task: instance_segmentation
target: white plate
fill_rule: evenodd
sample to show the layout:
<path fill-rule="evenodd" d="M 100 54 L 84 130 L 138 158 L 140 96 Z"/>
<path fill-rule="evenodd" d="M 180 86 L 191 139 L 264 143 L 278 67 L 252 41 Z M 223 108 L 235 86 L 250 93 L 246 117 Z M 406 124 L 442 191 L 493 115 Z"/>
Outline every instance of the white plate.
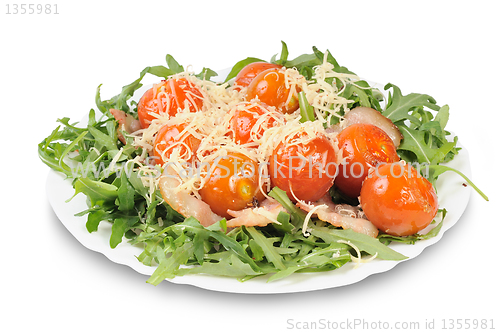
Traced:
<path fill-rule="evenodd" d="M 243 282 L 230 278 L 205 275 L 189 275 L 175 278 L 167 281 L 180 284 L 189 284 L 206 289 L 224 292 L 256 294 L 269 294 L 301 292 L 331 288 L 355 283 L 373 274 L 384 272 L 389 270 L 402 261 L 387 261 L 376 259 L 355 269 L 355 263 L 349 262 L 338 270 L 319 273 L 299 273 L 271 283 L 266 283 L 268 276 L 259 277 Z M 82 194 L 76 195 L 69 203 L 65 201 L 74 195 L 74 191 L 69 180 L 65 180 L 63 175 L 51 170 L 47 179 L 47 192 L 50 203 L 57 216 L 76 239 L 89 249 L 102 253 L 112 261 L 116 263 L 126 265 L 138 272 L 145 275 L 151 275 L 155 268 L 143 265 L 136 258 L 143 250 L 139 247 L 133 246 L 125 242 L 120 243 L 114 250 L 109 247 L 109 239 L 111 232 L 111 224 L 107 222 L 101 222 L 98 232 L 90 233 L 85 229 L 86 217 L 75 217 L 75 214 L 87 209 L 86 196 Z M 471 188 L 463 185 L 463 179 L 453 172 L 446 172 L 440 176 L 437 185 L 439 200 L 439 207 L 444 208 L 448 211 L 440 233 L 432 239 L 420 241 L 413 245 L 406 245 L 398 243 L 392 243 L 390 247 L 407 256 L 408 260 L 417 256 L 427 247 L 439 241 L 446 230 L 450 229 L 459 219 L 468 204 Z M 463 146 L 461 152 L 448 165 L 461 171 L 470 178 L 470 166 L 468 153 Z"/>

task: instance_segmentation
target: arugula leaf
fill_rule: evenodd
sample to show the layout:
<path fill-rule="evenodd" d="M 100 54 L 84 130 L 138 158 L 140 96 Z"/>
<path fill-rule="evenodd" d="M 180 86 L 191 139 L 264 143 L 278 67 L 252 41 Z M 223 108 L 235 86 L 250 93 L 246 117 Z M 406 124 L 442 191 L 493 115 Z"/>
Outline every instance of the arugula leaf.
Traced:
<path fill-rule="evenodd" d="M 118 150 L 116 143 L 117 142 L 110 137 L 110 136 L 105 134 L 99 130 L 94 127 L 89 126 L 88 129 L 90 133 L 95 139 L 97 144 L 101 145 L 105 147 L 109 150 Z"/>
<path fill-rule="evenodd" d="M 456 146 L 457 138 L 452 142 L 447 142 L 443 144 L 438 148 L 432 145 L 432 140 L 428 140 L 429 143 L 426 144 L 426 138 L 429 133 L 428 131 L 411 129 L 404 125 L 398 125 L 399 128 L 404 137 L 398 149 L 399 150 L 406 150 L 414 153 L 419 163 L 425 163 L 429 164 L 442 162 L 450 151 Z"/>
<path fill-rule="evenodd" d="M 301 258 L 299 262 L 303 262 L 307 265 L 314 265 L 321 266 L 341 260 L 350 260 L 349 252 L 348 250 L 352 248 L 346 244 L 335 242 L 331 242 L 328 246 L 324 248 L 318 247 L 312 249 L 311 252 Z"/>
<path fill-rule="evenodd" d="M 448 122 L 449 118 L 449 107 L 448 105 L 444 105 L 444 106 L 440 108 L 434 119 L 436 121 L 439 123 L 440 128 L 444 129 L 446 126 Z"/>
<path fill-rule="evenodd" d="M 280 59 L 271 62 L 275 62 L 277 64 L 282 65 L 284 66 L 287 62 L 288 57 L 289 53 L 288 48 L 285 42 L 281 41 L 282 45 L 282 50 L 281 52 Z"/>
<path fill-rule="evenodd" d="M 451 160 L 458 152 L 456 136 L 451 142 L 447 140 L 445 127 L 449 118 L 449 108 L 446 104 L 442 107 L 437 105 L 435 99 L 428 95 L 424 94 L 412 93 L 404 96 L 396 85 L 390 83 L 385 86 L 386 90 L 392 88 L 393 93 L 389 95 L 389 100 L 385 110 L 381 113 L 397 125 L 404 138 L 398 148 L 398 153 L 403 160 L 412 163 L 416 162 L 430 164 L 437 164 Z M 438 113 L 434 116 L 432 112 L 426 110 L 427 108 Z"/>
<path fill-rule="evenodd" d="M 277 251 L 273 244 L 275 241 L 267 238 L 260 232 L 253 227 L 248 227 L 247 230 L 252 237 L 255 241 L 262 249 L 267 259 L 272 262 L 275 267 L 280 270 L 284 270 L 286 268 L 280 255 Z"/>
<path fill-rule="evenodd" d="M 193 254 L 193 242 L 190 241 L 185 243 L 180 247 L 176 250 L 173 253 L 168 259 L 163 250 L 158 246 L 156 256 L 159 259 L 160 263 L 152 275 L 146 282 L 153 285 L 157 285 L 167 278 L 173 278 L 181 265 L 186 263 Z"/>
<path fill-rule="evenodd" d="M 60 127 L 59 125 L 51 134 L 38 145 L 38 154 L 41 161 L 51 168 L 68 176 L 73 175 L 68 165 L 65 164 L 62 157 L 62 151 L 59 152 L 58 145 L 52 141 L 57 140 L 61 134 L 60 130 L 59 132 Z"/>
<path fill-rule="evenodd" d="M 241 260 L 245 263 L 249 264 L 254 270 L 258 271 L 258 267 L 242 246 L 237 241 L 230 237 L 229 237 L 221 232 L 210 232 L 210 236 L 218 241 L 227 250 L 234 253 Z"/>
<path fill-rule="evenodd" d="M 340 73 L 357 75 L 354 72 L 350 71 L 347 67 L 343 66 L 340 65 L 329 50 L 326 50 L 327 57 L 327 61 L 332 64 L 334 65 L 334 71 Z M 315 54 L 318 59 L 322 62 L 323 62 L 324 57 L 324 53 L 320 52 L 316 47 L 313 47 L 314 54 Z"/>
<path fill-rule="evenodd" d="M 290 215 L 287 213 L 280 211 L 280 212 L 277 217 L 277 220 L 280 224 L 273 223 L 272 226 L 279 231 L 288 233 L 292 233 L 292 232 L 295 228 L 295 226 L 290 223 Z"/>
<path fill-rule="evenodd" d="M 303 265 L 296 265 L 294 266 L 290 266 L 283 270 L 281 270 L 276 273 L 270 277 L 267 281 L 268 282 L 270 282 L 278 280 L 285 278 L 298 271 L 305 268 L 307 266 Z"/>
<path fill-rule="evenodd" d="M 179 64 L 174 58 L 172 55 L 168 54 L 166 56 L 166 61 L 168 66 L 173 73 L 179 73 L 184 72 L 184 67 Z"/>
<path fill-rule="evenodd" d="M 105 210 L 99 209 L 91 213 L 89 213 L 86 225 L 87 231 L 90 233 L 94 232 L 98 230 L 98 227 L 101 221 L 105 220 L 109 220 L 109 215 Z"/>
<path fill-rule="evenodd" d="M 308 77 L 312 76 L 313 71 L 312 69 L 313 67 L 321 64 L 323 59 L 319 59 L 315 54 L 303 54 L 291 60 L 289 60 L 283 65 L 289 68 L 297 68 L 302 75 L 306 68 L 308 69 L 304 76 Z"/>
<path fill-rule="evenodd" d="M 473 188 L 484 200 L 489 201 L 489 199 L 471 180 L 461 172 L 451 167 L 444 165 L 423 165 L 429 169 L 429 178 L 431 182 L 435 181 L 439 175 L 447 171 L 451 171 L 454 172 L 460 176 L 466 181 L 468 185 L 472 186 Z"/>
<path fill-rule="evenodd" d="M 142 181 L 140 176 L 140 172 L 137 170 L 132 170 L 131 175 L 126 177 L 128 180 L 130 184 L 138 195 L 142 196 L 143 198 L 147 200 L 149 196 L 149 188 L 146 188 Z M 155 204 L 156 201 L 152 201 L 151 204 Z"/>
<path fill-rule="evenodd" d="M 351 84 L 347 84 L 344 89 L 339 95 L 349 100 L 352 100 L 353 102 L 349 104 L 349 108 L 354 108 L 358 106 L 369 107 L 377 110 L 382 113 L 382 108 L 380 104 L 380 101 L 384 100 L 384 95 L 377 89 L 369 87 L 371 86 L 365 81 L 361 80 Z"/>
<path fill-rule="evenodd" d="M 227 82 L 237 76 L 237 75 L 243 68 L 249 64 L 256 62 L 265 62 L 265 61 L 258 58 L 250 57 L 248 57 L 236 63 L 232 68 L 230 72 L 226 78 L 224 82 Z"/>
<path fill-rule="evenodd" d="M 204 257 L 205 253 L 205 242 L 208 238 L 208 234 L 205 232 L 197 232 L 194 237 L 193 240 L 194 247 L 193 249 L 194 257 L 195 257 L 198 264 L 203 264 Z"/>
<path fill-rule="evenodd" d="M 257 262 L 259 262 L 263 260 L 264 256 L 264 251 L 261 246 L 260 247 L 256 240 L 252 239 L 249 239 L 248 244 L 251 251 L 253 255 L 252 258 Z"/>
<path fill-rule="evenodd" d="M 393 84 L 389 83 L 383 88 L 386 90 L 393 88 L 393 93 L 389 95 L 389 100 L 386 109 L 382 114 L 394 122 L 397 122 L 403 120 L 409 120 L 416 123 L 421 122 L 416 118 L 409 114 L 411 109 L 417 107 L 425 106 L 436 111 L 440 109 L 436 104 L 435 99 L 428 95 L 424 94 L 411 93 L 410 95 L 403 96 L 399 88 Z"/>
<path fill-rule="evenodd" d="M 101 104 L 108 111 L 105 113 L 110 119 L 112 116 L 109 112 L 110 108 L 115 108 L 121 110 L 125 112 L 129 112 L 130 108 L 127 102 L 133 95 L 135 91 L 142 87 L 142 84 L 140 83 L 145 75 L 149 72 L 150 68 L 148 67 L 143 70 L 140 74 L 139 78 L 127 85 L 123 87 L 121 93 L 110 100 Z"/>
<path fill-rule="evenodd" d="M 302 210 L 295 206 L 287 196 L 286 192 L 275 186 L 269 193 L 268 195 L 273 198 L 285 208 L 290 214 L 292 220 L 292 224 L 297 228 L 301 227 L 304 221 L 307 214 Z"/>
<path fill-rule="evenodd" d="M 301 117 L 300 122 L 313 121 L 315 120 L 315 116 L 314 109 L 308 102 L 304 92 L 302 91 L 300 92 L 299 93 L 299 103 L 300 113 Z"/>
<path fill-rule="evenodd" d="M 163 66 L 160 65 L 156 66 L 148 67 L 148 68 L 147 72 L 151 74 L 161 78 L 168 79 L 168 77 L 175 74 L 176 73 L 172 70 Z"/>
<path fill-rule="evenodd" d="M 123 211 L 131 211 L 134 207 L 134 203 L 135 191 L 127 177 L 126 172 L 122 172 L 120 179 L 120 186 L 117 192 L 118 210 Z"/>
<path fill-rule="evenodd" d="M 107 201 L 114 201 L 118 195 L 118 189 L 116 186 L 100 181 L 95 181 L 88 178 L 81 177 L 77 179 L 74 184 L 75 192 L 74 196 L 79 193 L 85 194 L 90 200 L 91 206 L 100 205 Z"/>
<path fill-rule="evenodd" d="M 325 227 L 321 227 L 313 224 L 310 224 L 312 235 L 322 238 L 326 243 L 333 243 L 342 240 L 349 241 L 361 250 L 373 255 L 377 254 L 378 258 L 386 260 L 403 260 L 409 258 L 395 251 L 383 244 L 378 240 L 367 235 L 355 232 L 350 229 L 344 230 L 333 229 Z"/>
<path fill-rule="evenodd" d="M 110 247 L 115 248 L 118 244 L 122 242 L 123 237 L 125 233 L 130 229 L 139 221 L 139 217 L 135 216 L 128 216 L 114 219 L 111 232 L 110 241 Z"/>
<path fill-rule="evenodd" d="M 230 254 L 225 257 L 216 263 L 210 262 L 206 262 L 199 266 L 188 268 L 180 269 L 176 275 L 182 276 L 182 275 L 203 273 L 217 276 L 221 276 L 238 278 L 242 278 L 250 276 L 257 276 L 262 274 L 261 272 L 257 272 L 252 269 L 248 264 L 244 263 L 240 260 L 234 255 Z"/>
<path fill-rule="evenodd" d="M 209 68 L 206 68 L 204 67 L 199 74 L 195 75 L 198 78 L 202 80 L 209 80 L 213 77 L 218 76 L 218 73 Z"/>

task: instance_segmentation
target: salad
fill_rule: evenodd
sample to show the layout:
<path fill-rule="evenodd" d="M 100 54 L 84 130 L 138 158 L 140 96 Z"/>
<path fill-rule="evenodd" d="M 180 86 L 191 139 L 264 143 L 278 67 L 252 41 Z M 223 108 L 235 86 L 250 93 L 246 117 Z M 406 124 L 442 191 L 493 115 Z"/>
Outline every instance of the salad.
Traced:
<path fill-rule="evenodd" d="M 37 147 L 42 162 L 69 178 L 77 194 L 87 195 L 88 208 L 77 215 L 87 217 L 86 227 L 89 232 L 96 232 L 101 222 L 112 222 L 109 243 L 112 249 L 125 240 L 144 249 L 137 259 L 145 265 L 157 267 L 148 282 L 155 285 L 166 279 L 189 274 L 207 274 L 237 278 L 242 281 L 266 274 L 270 282 L 296 273 L 320 272 L 338 269 L 348 262 L 366 263 L 373 259 L 402 260 L 408 258 L 387 246 L 394 241 L 411 244 L 437 236 L 447 211 L 439 208 L 434 184 L 439 175 L 447 171 L 456 172 L 483 197 L 488 198 L 461 172 L 443 164 L 453 159 L 461 150 L 445 128 L 449 117 L 449 106 L 441 106 L 429 95 L 413 93 L 404 96 L 395 84 L 387 84 L 388 99 L 380 90 L 339 64 L 329 51 L 322 52 L 313 46 L 313 52 L 289 60 L 287 45 L 282 42 L 282 50 L 269 61 L 250 57 L 237 62 L 225 78 L 219 79 L 217 73 L 207 68 L 196 74 L 180 65 L 171 55 L 166 56 L 166 66 L 145 67 L 138 78 L 109 100 L 102 100 L 99 85 L 96 95 L 97 110 L 90 110 L 85 124 L 72 123 L 69 118 L 58 119 L 59 125 Z M 137 97 L 144 75 L 158 76 L 158 82 Z"/>

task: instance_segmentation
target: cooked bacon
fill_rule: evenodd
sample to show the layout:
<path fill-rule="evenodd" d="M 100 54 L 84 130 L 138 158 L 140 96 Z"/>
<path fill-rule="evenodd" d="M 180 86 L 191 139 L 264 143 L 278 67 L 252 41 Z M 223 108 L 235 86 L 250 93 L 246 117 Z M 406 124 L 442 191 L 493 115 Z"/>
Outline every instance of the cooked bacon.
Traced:
<path fill-rule="evenodd" d="M 259 204 L 259 207 L 251 208 L 246 208 L 242 210 L 236 211 L 230 210 L 226 211 L 234 218 L 227 221 L 227 227 L 249 226 L 265 226 L 276 221 L 278 215 L 280 211 L 287 212 L 277 201 L 267 198 Z"/>
<path fill-rule="evenodd" d="M 123 111 L 116 109 L 110 109 L 111 114 L 115 117 L 119 124 L 118 137 L 123 144 L 127 144 L 125 138 L 120 130 L 124 131 L 128 133 L 132 133 L 142 128 L 138 119 L 137 121 L 132 115 L 127 114 Z"/>
<path fill-rule="evenodd" d="M 185 217 L 189 217 L 191 216 L 197 219 L 205 227 L 209 226 L 224 218 L 212 212 L 208 204 L 186 192 L 177 190 L 176 188 L 181 182 L 175 177 L 176 173 L 169 167 L 165 169 L 159 181 L 159 186 L 162 197 L 173 209 L 181 214 Z"/>
<path fill-rule="evenodd" d="M 318 207 L 314 213 L 321 220 L 329 223 L 337 227 L 341 227 L 344 229 L 351 229 L 356 232 L 368 235 L 375 238 L 378 234 L 378 229 L 368 220 L 360 217 L 362 213 L 358 208 L 344 204 L 334 204 L 329 195 L 328 193 L 316 202 L 312 204 L 308 204 L 299 201 L 296 206 L 308 212 L 312 211 L 314 208 Z"/>
<path fill-rule="evenodd" d="M 219 221 L 224 218 L 212 212 L 209 205 L 202 200 L 195 197 L 186 192 L 175 189 L 180 183 L 170 166 L 164 172 L 159 181 L 159 186 L 162 197 L 173 209 L 181 214 L 185 217 L 194 217 L 205 227 L 209 226 Z M 270 199 L 266 199 L 261 202 L 259 207 L 251 208 L 247 208 L 238 211 L 228 210 L 228 214 L 235 217 L 227 221 L 227 227 L 249 226 L 265 226 L 270 223 L 275 222 L 280 211 L 287 212 L 277 201 Z"/>
<path fill-rule="evenodd" d="M 351 125 L 360 123 L 365 124 L 370 124 L 378 127 L 384 131 L 392 140 L 397 149 L 403 137 L 397 126 L 389 119 L 376 110 L 371 108 L 365 107 L 356 107 L 348 112 L 344 117 L 343 123 L 332 126 L 328 131 L 339 132 L 343 129 Z"/>

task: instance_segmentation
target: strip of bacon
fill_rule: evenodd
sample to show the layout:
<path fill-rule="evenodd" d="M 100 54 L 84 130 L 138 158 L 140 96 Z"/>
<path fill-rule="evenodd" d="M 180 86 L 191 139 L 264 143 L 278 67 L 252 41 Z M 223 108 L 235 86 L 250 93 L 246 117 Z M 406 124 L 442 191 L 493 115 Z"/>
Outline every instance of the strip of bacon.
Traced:
<path fill-rule="evenodd" d="M 119 126 L 118 135 L 119 140 L 124 144 L 126 144 L 126 140 L 121 131 L 124 131 L 128 133 L 132 133 L 142 128 L 138 119 L 137 121 L 131 114 L 127 114 L 123 111 L 116 109 L 110 109 L 111 114 L 113 115 L 118 122 Z"/>
<path fill-rule="evenodd" d="M 309 204 L 299 201 L 296 205 L 303 210 L 309 212 L 318 207 L 314 212 L 318 219 L 329 223 L 337 227 L 341 227 L 344 229 L 351 229 L 356 232 L 368 235 L 375 238 L 378 234 L 378 230 L 369 220 L 359 217 L 358 209 L 349 205 L 333 203 L 328 193 L 315 203 Z"/>
<path fill-rule="evenodd" d="M 276 223 L 278 215 L 280 211 L 287 212 L 277 201 L 267 198 L 259 204 L 259 207 L 253 208 L 248 208 L 238 211 L 228 210 L 228 214 L 235 218 L 233 218 L 227 221 L 227 227 L 249 226 L 265 226 L 271 223 Z"/>
<path fill-rule="evenodd" d="M 197 219 L 205 227 L 209 226 L 224 218 L 212 212 L 208 204 L 184 191 L 176 190 L 180 183 L 180 180 L 176 178 L 176 173 L 169 167 L 165 169 L 159 181 L 159 186 L 162 197 L 173 209 L 181 214 L 185 217 L 189 217 L 191 216 Z"/>

